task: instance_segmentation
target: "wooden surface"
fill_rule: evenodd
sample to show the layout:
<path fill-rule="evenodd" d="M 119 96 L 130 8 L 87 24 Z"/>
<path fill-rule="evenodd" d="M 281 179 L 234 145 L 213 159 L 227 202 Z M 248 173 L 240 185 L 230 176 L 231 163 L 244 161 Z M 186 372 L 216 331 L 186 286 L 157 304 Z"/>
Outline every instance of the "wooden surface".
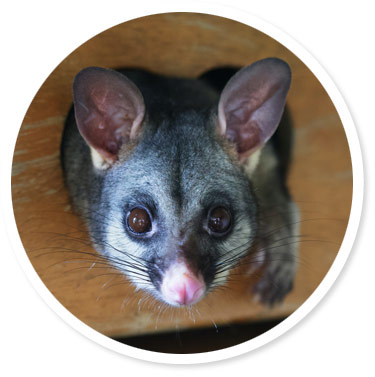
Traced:
<path fill-rule="evenodd" d="M 180 328 L 194 327 L 232 322 L 249 321 L 288 315 L 295 310 L 309 297 L 328 271 L 338 251 L 345 232 L 351 204 L 352 185 L 351 162 L 345 134 L 333 104 L 318 81 L 300 60 L 278 43 L 250 27 L 225 19 L 206 15 L 190 14 L 165 14 L 140 19 L 119 25 L 100 34 L 79 47 L 60 64 L 42 85 L 28 110 L 20 131 L 14 154 L 12 187 L 15 216 L 22 242 L 34 267 L 47 287 L 66 308 L 84 322 L 100 332 L 112 336 L 124 336 Z M 138 292 L 109 266 L 92 265 L 96 258 L 83 253 L 92 252 L 83 223 L 71 210 L 59 163 L 59 147 L 63 122 L 72 100 L 71 89 L 73 77 L 82 68 L 95 65 L 112 68 L 129 66 L 146 68 L 161 73 L 185 76 L 196 76 L 207 69 L 227 64 L 242 66 L 268 56 L 276 56 L 286 60 L 292 68 L 293 80 L 288 100 L 296 129 L 296 149 L 290 180 L 291 191 L 300 207 L 302 216 L 301 226 L 300 263 L 294 290 L 281 305 L 269 310 L 253 302 L 249 290 L 252 280 L 244 274 L 237 275 L 226 289 L 213 292 L 192 310 L 171 309 Z"/>

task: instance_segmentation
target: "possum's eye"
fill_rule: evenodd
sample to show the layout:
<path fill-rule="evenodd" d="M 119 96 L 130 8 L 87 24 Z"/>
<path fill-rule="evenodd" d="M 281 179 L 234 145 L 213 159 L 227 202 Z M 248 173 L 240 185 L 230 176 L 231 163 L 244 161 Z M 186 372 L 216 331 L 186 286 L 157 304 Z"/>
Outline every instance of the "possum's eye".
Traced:
<path fill-rule="evenodd" d="M 151 230 L 152 224 L 150 216 L 147 210 L 143 208 L 139 207 L 136 207 L 129 212 L 127 219 L 127 225 L 130 230 L 134 233 L 139 234 L 143 234 L 148 232 Z"/>
<path fill-rule="evenodd" d="M 211 209 L 208 215 L 208 229 L 214 234 L 220 235 L 226 233 L 229 229 L 231 225 L 231 215 L 229 211 L 229 210 L 224 207 L 219 206 Z"/>

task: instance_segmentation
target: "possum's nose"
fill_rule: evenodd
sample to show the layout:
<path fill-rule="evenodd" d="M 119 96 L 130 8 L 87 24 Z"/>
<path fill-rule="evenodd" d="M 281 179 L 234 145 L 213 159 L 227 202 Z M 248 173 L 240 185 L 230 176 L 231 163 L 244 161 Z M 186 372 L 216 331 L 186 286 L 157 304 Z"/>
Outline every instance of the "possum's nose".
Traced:
<path fill-rule="evenodd" d="M 205 284 L 203 278 L 200 274 L 197 276 L 188 268 L 184 262 L 179 261 L 170 266 L 164 275 L 161 286 L 160 291 L 165 301 L 170 304 L 176 306 L 191 305 L 199 301 L 204 296 L 205 290 Z"/>

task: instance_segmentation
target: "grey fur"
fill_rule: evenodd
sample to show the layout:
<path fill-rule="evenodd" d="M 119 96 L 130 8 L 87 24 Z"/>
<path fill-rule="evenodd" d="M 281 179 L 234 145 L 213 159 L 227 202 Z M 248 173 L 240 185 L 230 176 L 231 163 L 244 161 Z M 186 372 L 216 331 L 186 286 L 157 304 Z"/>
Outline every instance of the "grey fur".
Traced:
<path fill-rule="evenodd" d="M 227 152 L 227 141 L 216 133 L 216 112 L 220 93 L 207 75 L 200 80 L 168 78 L 136 70 L 121 70 L 139 88 L 145 101 L 146 113 L 141 136 L 129 154 L 125 145 L 119 155 L 119 160 L 111 168 L 102 170 L 95 168 L 92 163 L 89 148 L 78 131 L 72 109 L 67 119 L 61 147 L 62 163 L 66 181 L 75 210 L 85 219 L 93 242 L 98 252 L 108 257 L 112 264 L 125 273 L 138 288 L 144 289 L 161 300 L 159 289 L 163 272 L 182 252 L 203 275 L 209 290 L 225 282 L 225 272 L 239 263 L 253 243 L 258 248 L 253 263 L 264 257 L 267 265 L 262 276 L 254 289 L 263 303 L 270 304 L 282 300 L 292 287 L 296 268 L 297 247 L 293 245 L 298 232 L 297 218 L 298 210 L 289 195 L 284 182 L 285 178 L 280 172 L 280 156 L 271 139 L 263 149 L 257 168 L 250 178 L 246 173 L 244 167 Z M 216 240 L 201 229 L 207 214 L 207 208 L 223 204 L 230 208 L 234 218 L 234 227 L 228 235 Z M 152 209 L 155 229 L 149 237 L 139 239 L 128 234 L 125 229 L 126 213 L 136 204 L 143 204 Z"/>

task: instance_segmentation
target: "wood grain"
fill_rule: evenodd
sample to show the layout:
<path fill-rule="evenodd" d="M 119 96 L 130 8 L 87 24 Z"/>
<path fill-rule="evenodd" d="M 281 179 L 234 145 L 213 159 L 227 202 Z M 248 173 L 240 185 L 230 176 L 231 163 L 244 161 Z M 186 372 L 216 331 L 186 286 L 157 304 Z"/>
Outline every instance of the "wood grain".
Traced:
<path fill-rule="evenodd" d="M 31 103 L 20 130 L 14 154 L 12 186 L 13 202 L 17 225 L 23 244 L 32 264 L 42 280 L 62 305 L 85 323 L 102 333 L 111 336 L 122 336 L 149 333 L 178 328 L 186 328 L 241 321 L 251 321 L 288 315 L 297 309 L 314 291 L 326 274 L 335 258 L 345 233 L 351 206 L 352 184 L 351 160 L 345 133 L 335 108 L 321 84 L 299 59 L 276 41 L 250 27 L 227 19 L 201 14 L 178 13 L 150 16 L 119 25 L 96 36 L 72 52 L 47 78 Z M 86 66 L 121 67 L 140 67 L 163 73 L 189 77 L 196 76 L 207 69 L 223 65 L 243 66 L 261 58 L 271 56 L 281 57 L 290 64 L 294 76 L 288 102 L 296 128 L 296 148 L 290 180 L 291 191 L 300 207 L 302 216 L 301 228 L 300 263 L 295 288 L 282 305 L 269 309 L 253 302 L 249 289 L 254 280 L 245 274 L 234 274 L 228 287 L 212 293 L 192 310 L 172 309 L 139 292 L 135 292 L 133 287 L 113 269 L 95 262 L 96 258 L 88 253 L 93 253 L 83 222 L 72 212 L 62 178 L 59 159 L 59 147 L 64 119 L 72 101 L 71 87 L 73 78 L 78 71 Z"/>

